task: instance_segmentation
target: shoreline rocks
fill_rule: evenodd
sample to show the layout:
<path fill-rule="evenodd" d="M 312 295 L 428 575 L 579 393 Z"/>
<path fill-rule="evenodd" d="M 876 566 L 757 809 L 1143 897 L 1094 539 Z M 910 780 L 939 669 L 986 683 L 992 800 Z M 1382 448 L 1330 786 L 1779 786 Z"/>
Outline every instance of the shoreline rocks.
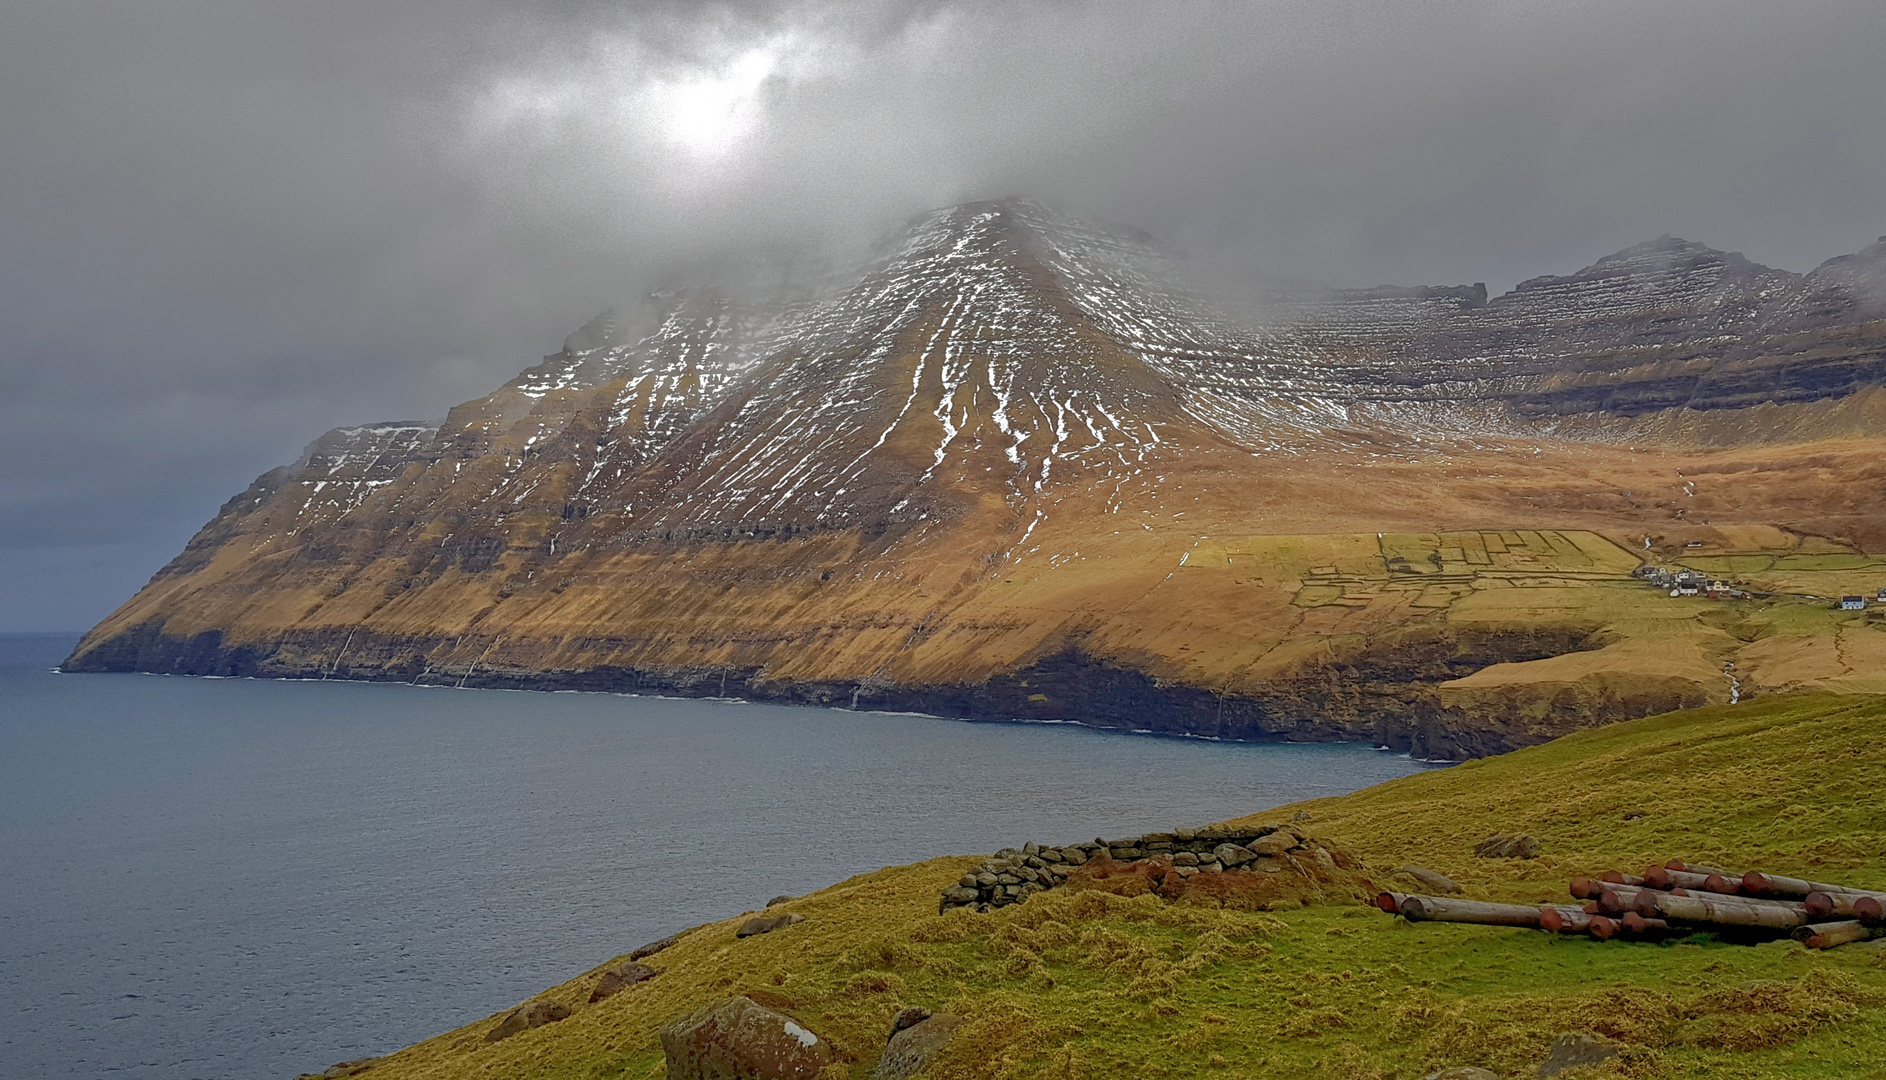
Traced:
<path fill-rule="evenodd" d="M 358 1075 L 366 1071 L 381 1059 L 377 1057 L 365 1057 L 337 1063 L 320 1073 L 305 1073 L 298 1076 L 295 1080 L 337 1080 Z"/>

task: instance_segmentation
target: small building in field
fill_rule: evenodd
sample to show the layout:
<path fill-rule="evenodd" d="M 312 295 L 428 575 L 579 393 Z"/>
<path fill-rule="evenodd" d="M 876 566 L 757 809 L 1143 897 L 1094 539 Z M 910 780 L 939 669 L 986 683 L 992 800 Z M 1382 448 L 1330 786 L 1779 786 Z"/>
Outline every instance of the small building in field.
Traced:
<path fill-rule="evenodd" d="M 1866 606 L 1865 596 L 1855 595 L 1842 597 L 1840 603 L 1840 610 L 1864 610 Z"/>
<path fill-rule="evenodd" d="M 1880 588 L 1877 593 L 1877 602 L 1884 604 L 1886 604 L 1886 588 Z"/>

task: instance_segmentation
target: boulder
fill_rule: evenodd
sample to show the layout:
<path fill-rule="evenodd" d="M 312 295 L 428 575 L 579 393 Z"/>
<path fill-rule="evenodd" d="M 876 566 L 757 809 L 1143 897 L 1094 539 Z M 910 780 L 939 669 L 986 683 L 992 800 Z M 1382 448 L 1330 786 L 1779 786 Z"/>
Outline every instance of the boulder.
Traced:
<path fill-rule="evenodd" d="M 751 918 L 741 925 L 736 932 L 737 939 L 763 934 L 805 921 L 805 917 L 796 913 L 783 913 L 775 915 L 758 915 Z"/>
<path fill-rule="evenodd" d="M 1622 1053 L 1623 1045 L 1608 1039 L 1584 1033 L 1563 1033 L 1554 1040 L 1545 1059 L 1537 1069 L 1538 1077 L 1549 1077 L 1574 1068 L 1599 1064 Z"/>
<path fill-rule="evenodd" d="M 1462 892 L 1461 886 L 1438 872 L 1416 865 L 1402 865 L 1390 872 L 1395 875 L 1409 878 L 1432 892 L 1449 894 Z"/>
<path fill-rule="evenodd" d="M 639 960 L 664 950 L 673 945 L 679 940 L 681 934 L 675 934 L 641 946 L 629 954 L 629 960 Z"/>
<path fill-rule="evenodd" d="M 1247 846 L 1250 851 L 1258 855 L 1269 856 L 1278 856 L 1298 846 L 1299 840 L 1293 833 L 1281 830 L 1252 840 Z"/>
<path fill-rule="evenodd" d="M 526 1031 L 568 1018 L 572 1013 L 568 1007 L 555 1001 L 537 1000 L 519 1006 L 508 1013 L 485 1035 L 485 1042 L 494 1043 L 509 1038 Z"/>
<path fill-rule="evenodd" d="M 893 1019 L 887 1041 L 903 1030 L 927 1019 L 933 1015 L 929 1009 L 919 1006 L 909 1006 L 899 1011 Z"/>
<path fill-rule="evenodd" d="M 767 901 L 765 907 L 770 908 L 797 898 L 789 895 L 779 895 Z"/>
<path fill-rule="evenodd" d="M 1237 866 L 1250 861 L 1256 856 L 1252 851 L 1239 845 L 1224 842 L 1213 849 L 1212 854 L 1215 860 L 1223 866 L 1228 868 Z"/>
<path fill-rule="evenodd" d="M 308 1073 L 299 1075 L 295 1080 L 338 1080 L 359 1075 L 379 1061 L 378 1057 L 366 1057 L 338 1063 L 318 1074 Z"/>
<path fill-rule="evenodd" d="M 588 1000 L 592 1003 L 602 1000 L 622 990 L 653 978 L 659 973 L 655 969 L 639 962 L 628 961 L 606 969 L 599 978 Z"/>
<path fill-rule="evenodd" d="M 1528 834 L 1509 835 L 1501 833 L 1496 833 L 1477 844 L 1474 849 L 1475 855 L 1485 858 L 1512 858 L 1529 859 L 1537 857 L 1542 849 L 1537 841 Z"/>
<path fill-rule="evenodd" d="M 880 1060 L 872 1075 L 872 1080 L 907 1080 L 918 1075 L 934 1061 L 962 1021 L 961 1017 L 948 1014 L 930 1014 L 927 1009 L 904 1009 L 893 1022 L 891 1034 Z"/>
<path fill-rule="evenodd" d="M 718 1002 L 664 1027 L 660 1037 L 666 1060 L 666 1080 L 810 1080 L 835 1059 L 830 1044 L 788 1017 L 765 1008 L 742 996 Z"/>

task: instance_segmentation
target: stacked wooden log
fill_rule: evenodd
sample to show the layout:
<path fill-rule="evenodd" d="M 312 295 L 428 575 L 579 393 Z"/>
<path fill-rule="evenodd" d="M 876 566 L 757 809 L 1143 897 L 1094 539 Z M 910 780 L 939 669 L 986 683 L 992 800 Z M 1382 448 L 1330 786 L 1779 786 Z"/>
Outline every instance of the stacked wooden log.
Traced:
<path fill-rule="evenodd" d="M 1790 937 L 1816 950 L 1886 936 L 1886 893 L 1757 872 L 1740 873 L 1673 860 L 1634 876 L 1612 871 L 1597 879 L 1573 877 L 1569 893 L 1582 905 L 1516 905 L 1385 891 L 1376 898 L 1379 909 L 1415 921 L 1441 921 L 1530 928 L 1552 933 L 1585 935 L 1600 940 L 1620 939 L 1655 940 L 1707 931 L 1731 940 L 1750 942 Z"/>

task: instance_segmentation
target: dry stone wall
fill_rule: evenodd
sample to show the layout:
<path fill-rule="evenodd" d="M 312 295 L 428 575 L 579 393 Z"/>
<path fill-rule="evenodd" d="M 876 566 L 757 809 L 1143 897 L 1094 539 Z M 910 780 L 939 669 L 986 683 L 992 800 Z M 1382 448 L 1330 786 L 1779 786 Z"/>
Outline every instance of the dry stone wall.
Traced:
<path fill-rule="evenodd" d="M 1215 824 L 1201 828 L 1151 833 L 1136 837 L 1052 846 L 1029 842 L 1018 848 L 1004 848 L 943 892 L 939 911 L 966 906 L 982 911 L 1024 901 L 1028 896 L 1060 885 L 1089 862 L 1104 859 L 1126 862 L 1149 858 L 1166 858 L 1180 877 L 1231 872 L 1272 873 L 1293 870 L 1306 873 L 1312 866 L 1333 871 L 1336 865 L 1332 853 L 1293 825 L 1233 827 Z"/>

